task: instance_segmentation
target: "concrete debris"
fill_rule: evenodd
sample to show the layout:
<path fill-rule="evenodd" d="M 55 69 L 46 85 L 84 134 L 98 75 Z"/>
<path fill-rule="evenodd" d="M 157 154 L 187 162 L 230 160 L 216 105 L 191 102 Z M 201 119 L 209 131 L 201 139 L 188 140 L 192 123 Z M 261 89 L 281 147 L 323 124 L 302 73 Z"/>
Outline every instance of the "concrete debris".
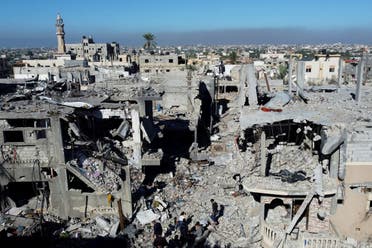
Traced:
<path fill-rule="evenodd" d="M 315 191 L 320 197 L 324 197 L 323 184 L 323 174 L 322 170 L 323 170 L 321 165 L 319 164 L 314 170 L 314 171 Z"/>
<path fill-rule="evenodd" d="M 157 132 L 156 128 L 152 123 L 150 119 L 144 118 L 141 123 L 141 129 L 143 132 L 145 138 L 148 143 L 151 143 L 157 136 Z"/>
<path fill-rule="evenodd" d="M 210 140 L 213 142 L 213 141 L 217 141 L 220 140 L 221 137 L 219 135 L 215 134 L 211 136 Z"/>
<path fill-rule="evenodd" d="M 107 166 L 104 166 L 102 161 L 92 157 L 86 157 L 83 153 L 79 153 L 77 161 L 70 161 L 69 163 L 76 168 L 81 175 L 82 175 L 96 186 L 96 188 L 105 193 L 114 192 L 118 191 L 120 188 L 120 177 L 115 173 Z"/>
<path fill-rule="evenodd" d="M 82 227 L 82 224 L 80 223 L 75 224 L 71 225 L 65 229 L 66 230 L 64 231 L 69 233 L 78 229 Z"/>
<path fill-rule="evenodd" d="M 80 108 L 89 109 L 94 107 L 94 106 L 88 103 L 84 102 L 72 102 L 58 101 L 51 99 L 53 98 L 43 96 L 39 96 L 39 99 L 48 103 L 53 104 L 70 107 L 76 108 Z"/>
<path fill-rule="evenodd" d="M 95 219 L 96 222 L 98 227 L 107 232 L 108 234 L 110 231 L 110 229 L 109 222 L 107 221 L 103 218 L 99 216 L 98 215 Z"/>
<path fill-rule="evenodd" d="M 264 110 L 281 110 L 291 99 L 289 95 L 287 93 L 283 92 L 278 92 L 280 93 L 276 93 L 275 95 L 270 101 L 265 104 L 263 108 L 260 109 Z"/>
<path fill-rule="evenodd" d="M 156 214 L 151 210 L 144 210 L 146 211 L 141 211 L 136 214 L 136 218 L 140 223 L 141 225 L 145 225 L 151 223 L 155 220 L 159 219 L 160 217 L 160 215 Z"/>
<path fill-rule="evenodd" d="M 125 139 L 130 128 L 129 123 L 128 121 L 124 120 L 121 124 L 118 129 L 111 131 L 110 132 L 113 137 L 118 136 L 119 136 L 123 139 Z"/>
<path fill-rule="evenodd" d="M 322 152 L 324 155 L 328 155 L 335 151 L 335 149 L 341 145 L 345 140 L 346 138 L 345 129 L 339 125 L 335 125 L 323 130 L 322 134 L 323 138 L 322 141 Z"/>
<path fill-rule="evenodd" d="M 10 215 L 17 216 L 19 215 L 25 210 L 27 209 L 24 207 L 14 207 L 10 209 L 5 213 Z"/>

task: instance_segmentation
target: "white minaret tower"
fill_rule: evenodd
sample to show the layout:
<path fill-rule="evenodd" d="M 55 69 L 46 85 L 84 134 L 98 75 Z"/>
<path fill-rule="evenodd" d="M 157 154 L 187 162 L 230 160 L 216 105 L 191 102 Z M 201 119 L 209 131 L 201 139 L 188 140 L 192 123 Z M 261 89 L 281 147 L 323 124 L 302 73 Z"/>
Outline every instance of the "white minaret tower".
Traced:
<path fill-rule="evenodd" d="M 58 46 L 58 51 L 57 49 L 58 54 L 65 54 L 66 52 L 65 42 L 64 37 L 65 34 L 64 29 L 64 25 L 63 20 L 60 15 L 60 14 L 57 15 L 56 24 L 56 31 Z"/>

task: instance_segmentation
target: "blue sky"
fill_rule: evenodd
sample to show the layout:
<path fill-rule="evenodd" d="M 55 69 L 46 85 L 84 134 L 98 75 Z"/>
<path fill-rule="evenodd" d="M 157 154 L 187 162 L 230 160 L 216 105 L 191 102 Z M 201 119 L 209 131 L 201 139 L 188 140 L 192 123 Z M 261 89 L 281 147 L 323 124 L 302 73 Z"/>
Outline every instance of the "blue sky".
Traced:
<path fill-rule="evenodd" d="M 192 42 L 197 41 L 193 35 L 202 38 L 199 43 L 206 43 L 215 41 L 216 36 L 224 40 L 223 33 L 228 30 L 234 37 L 230 37 L 233 43 L 250 42 L 248 33 L 243 37 L 239 32 L 248 32 L 254 29 L 256 35 L 261 35 L 260 31 L 271 30 L 273 34 L 280 35 L 281 29 L 287 36 L 290 32 L 300 40 L 303 35 L 304 44 L 312 36 L 308 34 L 312 32 L 316 35 L 328 34 L 323 40 L 342 39 L 347 40 L 347 36 L 357 35 L 362 37 L 349 37 L 351 41 L 361 39 L 368 43 L 372 33 L 372 16 L 370 12 L 372 8 L 372 0 L 356 0 L 352 1 L 340 0 L 251 0 L 156 0 L 66 0 L 1 0 L 0 31 L 0 46 L 18 45 L 23 46 L 46 45 L 54 46 L 55 30 L 54 25 L 56 14 L 60 12 L 65 22 L 66 42 L 77 42 L 83 34 L 92 35 L 99 41 L 107 41 L 116 40 L 122 43 L 135 44 L 141 42 L 141 34 L 145 32 L 155 33 L 160 43 L 183 42 L 187 38 Z M 270 37 L 263 36 L 262 39 L 268 39 L 268 44 L 284 37 Z M 209 39 L 204 34 L 213 34 L 215 38 Z M 302 32 L 301 38 L 295 35 Z M 332 34 L 333 30 L 338 36 Z M 360 30 L 355 34 L 355 29 Z M 288 37 L 288 43 L 292 38 Z"/>

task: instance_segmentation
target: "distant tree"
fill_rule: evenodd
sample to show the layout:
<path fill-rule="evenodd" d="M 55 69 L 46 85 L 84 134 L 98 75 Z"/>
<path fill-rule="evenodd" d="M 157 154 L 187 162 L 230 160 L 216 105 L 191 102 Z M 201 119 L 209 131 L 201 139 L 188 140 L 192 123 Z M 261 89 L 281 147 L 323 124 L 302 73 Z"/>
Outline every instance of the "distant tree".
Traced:
<path fill-rule="evenodd" d="M 155 40 L 156 38 L 154 34 L 150 33 L 146 33 L 142 35 L 145 40 L 144 49 L 148 50 L 154 48 L 155 48 L 156 44 Z"/>
<path fill-rule="evenodd" d="M 194 65 L 186 65 L 186 69 L 192 71 L 196 71 L 197 69 L 198 68 Z"/>
<path fill-rule="evenodd" d="M 187 53 L 186 56 L 188 59 L 193 58 L 197 58 L 196 52 L 195 51 L 191 51 Z"/>
<path fill-rule="evenodd" d="M 284 79 L 287 73 L 287 69 L 288 69 L 286 65 L 282 64 L 278 66 L 280 67 L 278 69 L 279 73 L 279 76 L 278 74 L 279 79 Z"/>
<path fill-rule="evenodd" d="M 249 57 L 252 58 L 257 58 L 257 60 L 260 56 L 260 52 L 261 54 L 260 50 L 256 49 L 255 49 L 251 51 L 250 52 Z"/>
<path fill-rule="evenodd" d="M 229 55 L 229 59 L 231 64 L 236 64 L 237 60 L 237 53 L 234 51 L 232 51 Z"/>
<path fill-rule="evenodd" d="M 296 51 L 296 53 L 301 54 L 303 59 L 306 59 L 311 60 L 315 58 L 315 52 L 311 50 L 303 49 Z"/>
<path fill-rule="evenodd" d="M 27 50 L 25 54 L 28 56 L 32 57 L 33 55 L 33 51 L 31 50 Z"/>

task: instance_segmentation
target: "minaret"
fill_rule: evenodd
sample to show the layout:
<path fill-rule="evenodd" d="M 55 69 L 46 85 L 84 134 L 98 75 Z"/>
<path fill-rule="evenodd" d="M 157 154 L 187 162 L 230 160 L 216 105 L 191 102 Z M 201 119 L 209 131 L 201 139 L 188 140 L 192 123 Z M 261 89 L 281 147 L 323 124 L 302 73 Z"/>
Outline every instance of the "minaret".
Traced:
<path fill-rule="evenodd" d="M 65 42 L 64 37 L 65 34 L 64 29 L 64 25 L 63 20 L 60 15 L 60 14 L 57 15 L 56 24 L 56 33 L 57 37 L 58 47 L 57 53 L 60 54 L 65 54 L 66 52 Z"/>

